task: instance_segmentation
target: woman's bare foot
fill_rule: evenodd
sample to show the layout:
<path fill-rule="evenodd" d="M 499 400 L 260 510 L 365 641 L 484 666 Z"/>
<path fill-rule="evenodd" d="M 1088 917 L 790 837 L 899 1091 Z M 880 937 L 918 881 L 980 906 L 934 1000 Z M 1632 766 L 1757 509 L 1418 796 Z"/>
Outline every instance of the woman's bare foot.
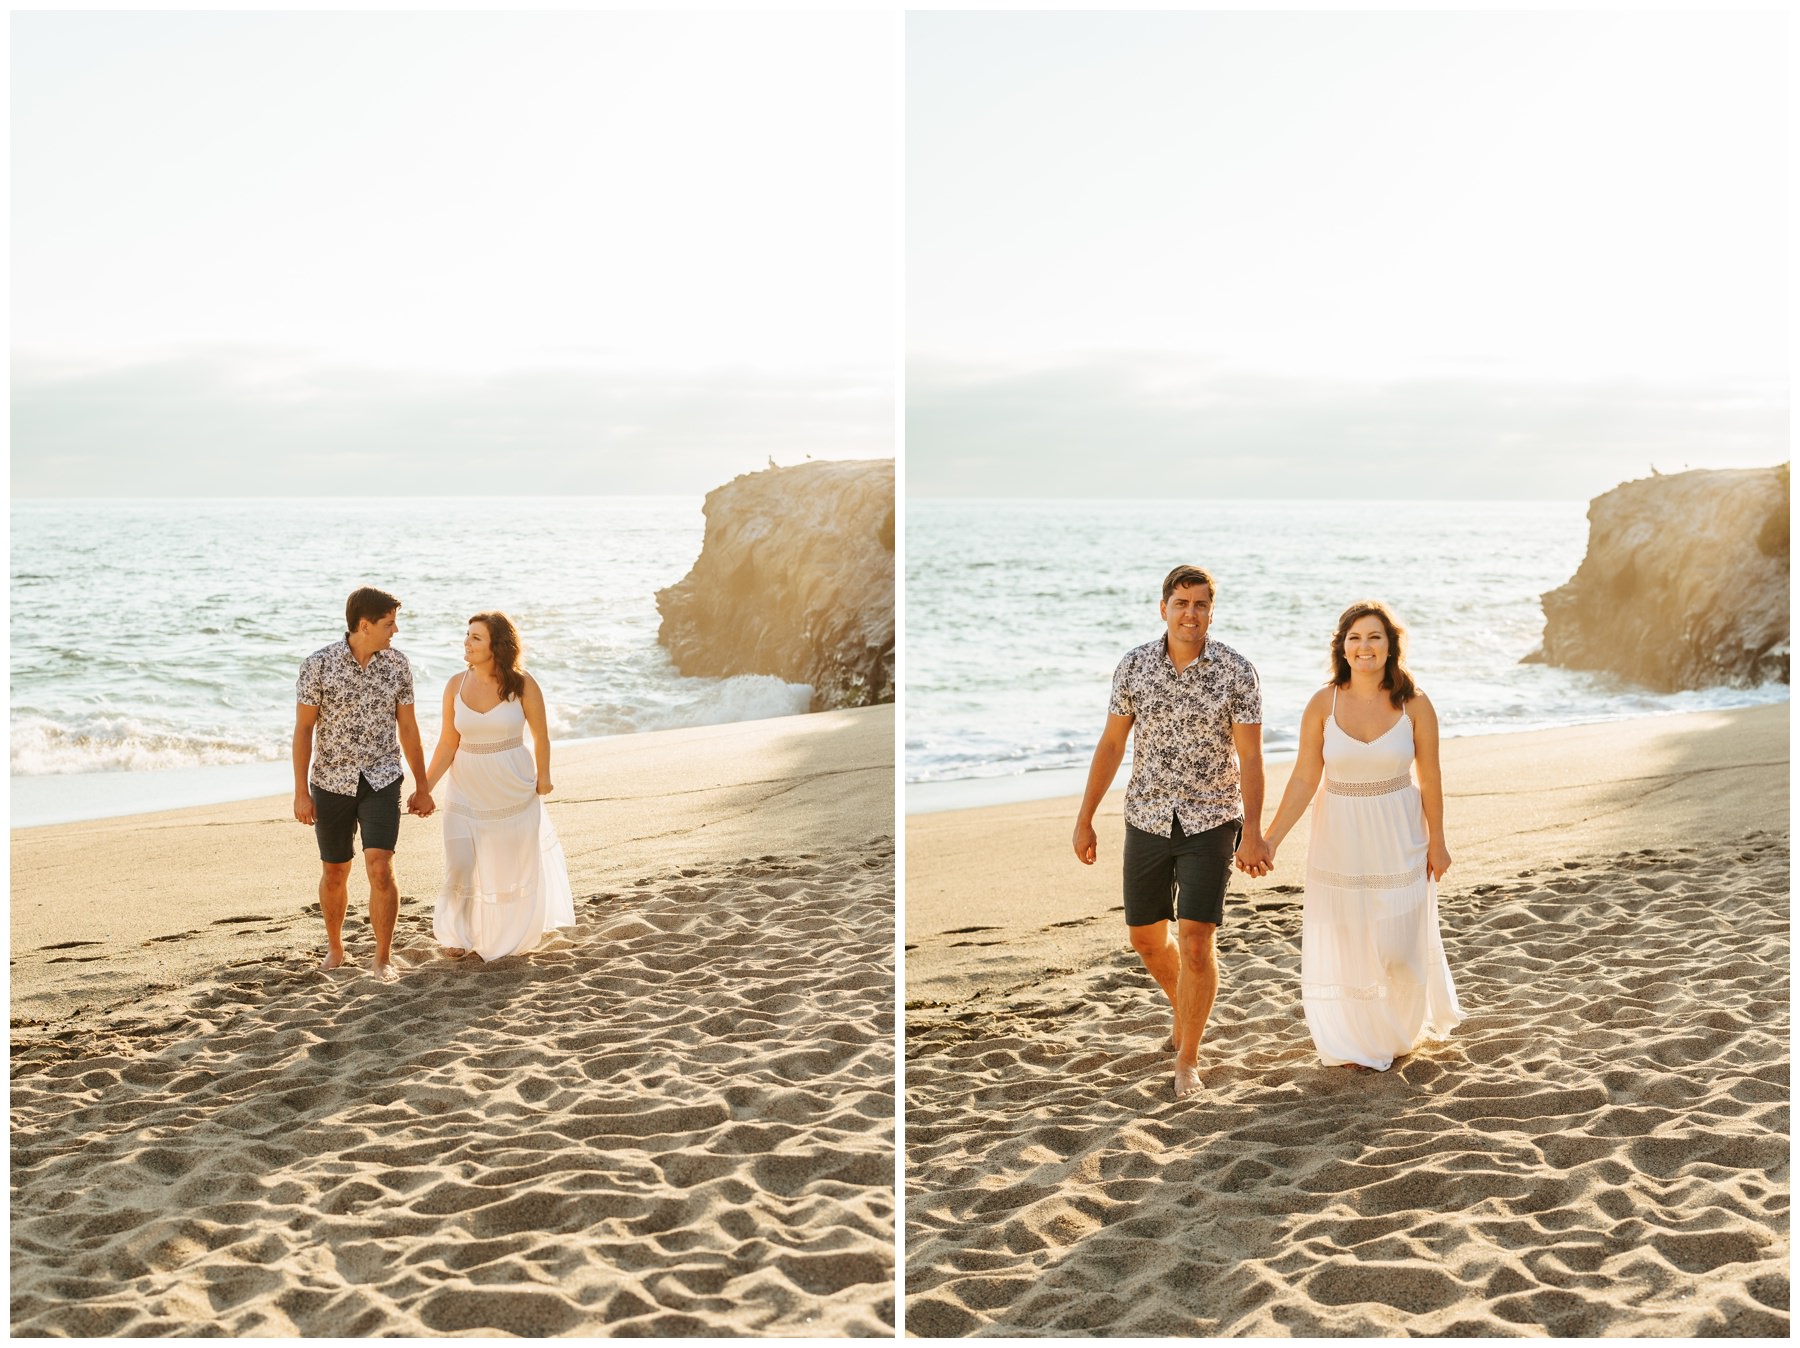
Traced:
<path fill-rule="evenodd" d="M 461 959 L 469 953 L 468 949 L 455 947 L 442 947 L 442 953 L 447 957 L 453 959 Z"/>

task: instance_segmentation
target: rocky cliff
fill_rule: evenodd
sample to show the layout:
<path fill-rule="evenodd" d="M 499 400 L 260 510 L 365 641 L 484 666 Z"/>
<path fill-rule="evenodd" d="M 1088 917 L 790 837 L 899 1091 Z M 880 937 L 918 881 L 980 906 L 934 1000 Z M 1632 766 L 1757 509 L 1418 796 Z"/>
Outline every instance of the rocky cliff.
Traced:
<path fill-rule="evenodd" d="M 1743 686 L 1789 678 L 1788 466 L 1778 468 L 1693 471 L 1628 482 L 1590 502 L 1590 536 L 1585 558 L 1569 583 L 1542 596 L 1546 623 L 1540 658 L 1563 667 L 1609 671 L 1665 692 L 1725 684 Z"/>
<path fill-rule="evenodd" d="M 813 710 L 893 702 L 895 657 L 895 473 L 892 459 L 810 462 L 743 475 L 707 495 L 705 536 L 700 557 L 683 581 L 656 594 L 662 621 L 658 637 L 684 675 L 770 674 L 814 687 Z"/>

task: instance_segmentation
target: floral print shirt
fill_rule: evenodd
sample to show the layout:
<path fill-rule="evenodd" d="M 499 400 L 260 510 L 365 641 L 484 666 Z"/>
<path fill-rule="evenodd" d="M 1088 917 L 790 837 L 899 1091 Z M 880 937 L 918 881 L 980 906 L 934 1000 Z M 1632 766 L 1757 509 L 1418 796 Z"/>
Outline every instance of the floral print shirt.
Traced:
<path fill-rule="evenodd" d="M 357 792 L 359 776 L 367 777 L 372 788 L 380 790 L 404 775 L 397 735 L 397 708 L 415 703 L 411 666 L 400 652 L 391 648 L 375 652 L 366 667 L 360 666 L 345 639 L 311 654 L 302 664 L 296 694 L 299 704 L 319 707 L 309 781 L 323 790 L 350 796 Z"/>
<path fill-rule="evenodd" d="M 1109 713 L 1133 717 L 1133 763 L 1125 801 L 1125 821 L 1134 828 L 1170 837 L 1177 816 L 1186 835 L 1243 819 L 1240 773 L 1232 732 L 1233 725 L 1262 723 L 1260 684 L 1255 668 L 1244 656 L 1209 636 L 1202 655 L 1178 673 L 1163 637 L 1129 651 L 1114 672 Z"/>

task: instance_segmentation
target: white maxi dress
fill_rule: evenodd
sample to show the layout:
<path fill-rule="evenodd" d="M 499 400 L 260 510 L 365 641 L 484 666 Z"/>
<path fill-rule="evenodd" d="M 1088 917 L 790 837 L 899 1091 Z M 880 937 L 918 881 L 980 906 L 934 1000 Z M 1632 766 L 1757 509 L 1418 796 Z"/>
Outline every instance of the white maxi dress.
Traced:
<path fill-rule="evenodd" d="M 1436 883 L 1425 873 L 1428 836 L 1419 788 L 1411 777 L 1414 748 L 1410 715 L 1372 742 L 1360 742 L 1336 725 L 1335 694 L 1324 732 L 1324 775 L 1313 809 L 1303 909 L 1302 1003 L 1305 1020 L 1321 1058 L 1328 1066 L 1356 1063 L 1381 1071 L 1426 1039 L 1442 1039 L 1465 1017 L 1457 999 L 1440 934 Z"/>
<path fill-rule="evenodd" d="M 521 701 L 508 699 L 484 714 L 471 710 L 457 691 L 453 718 L 461 742 L 446 778 L 444 813 L 445 880 L 434 913 L 434 935 L 442 945 L 472 950 L 488 961 L 532 950 L 549 929 L 575 926 L 571 888 L 561 843 L 536 791 L 535 760 L 524 739 L 525 719 Z"/>

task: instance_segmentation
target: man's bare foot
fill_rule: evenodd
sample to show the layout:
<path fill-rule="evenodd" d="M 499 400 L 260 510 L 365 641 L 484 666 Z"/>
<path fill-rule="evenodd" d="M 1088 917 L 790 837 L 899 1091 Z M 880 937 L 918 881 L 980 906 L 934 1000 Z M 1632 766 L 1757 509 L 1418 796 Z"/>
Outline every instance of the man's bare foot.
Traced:
<path fill-rule="evenodd" d="M 328 950 L 320 965 L 321 970 L 328 971 L 344 965 L 347 961 L 347 956 L 343 950 Z"/>
<path fill-rule="evenodd" d="M 376 963 L 373 971 L 376 978 L 383 983 L 393 983 L 398 981 L 399 974 L 390 963 Z"/>
<path fill-rule="evenodd" d="M 1176 1035 L 1171 1031 L 1162 1047 L 1163 1051 L 1175 1051 L 1177 1047 Z"/>
<path fill-rule="evenodd" d="M 1179 1100 L 1198 1093 L 1201 1088 L 1200 1076 L 1196 1064 L 1184 1065 L 1178 1062 L 1175 1068 L 1175 1098 Z"/>

